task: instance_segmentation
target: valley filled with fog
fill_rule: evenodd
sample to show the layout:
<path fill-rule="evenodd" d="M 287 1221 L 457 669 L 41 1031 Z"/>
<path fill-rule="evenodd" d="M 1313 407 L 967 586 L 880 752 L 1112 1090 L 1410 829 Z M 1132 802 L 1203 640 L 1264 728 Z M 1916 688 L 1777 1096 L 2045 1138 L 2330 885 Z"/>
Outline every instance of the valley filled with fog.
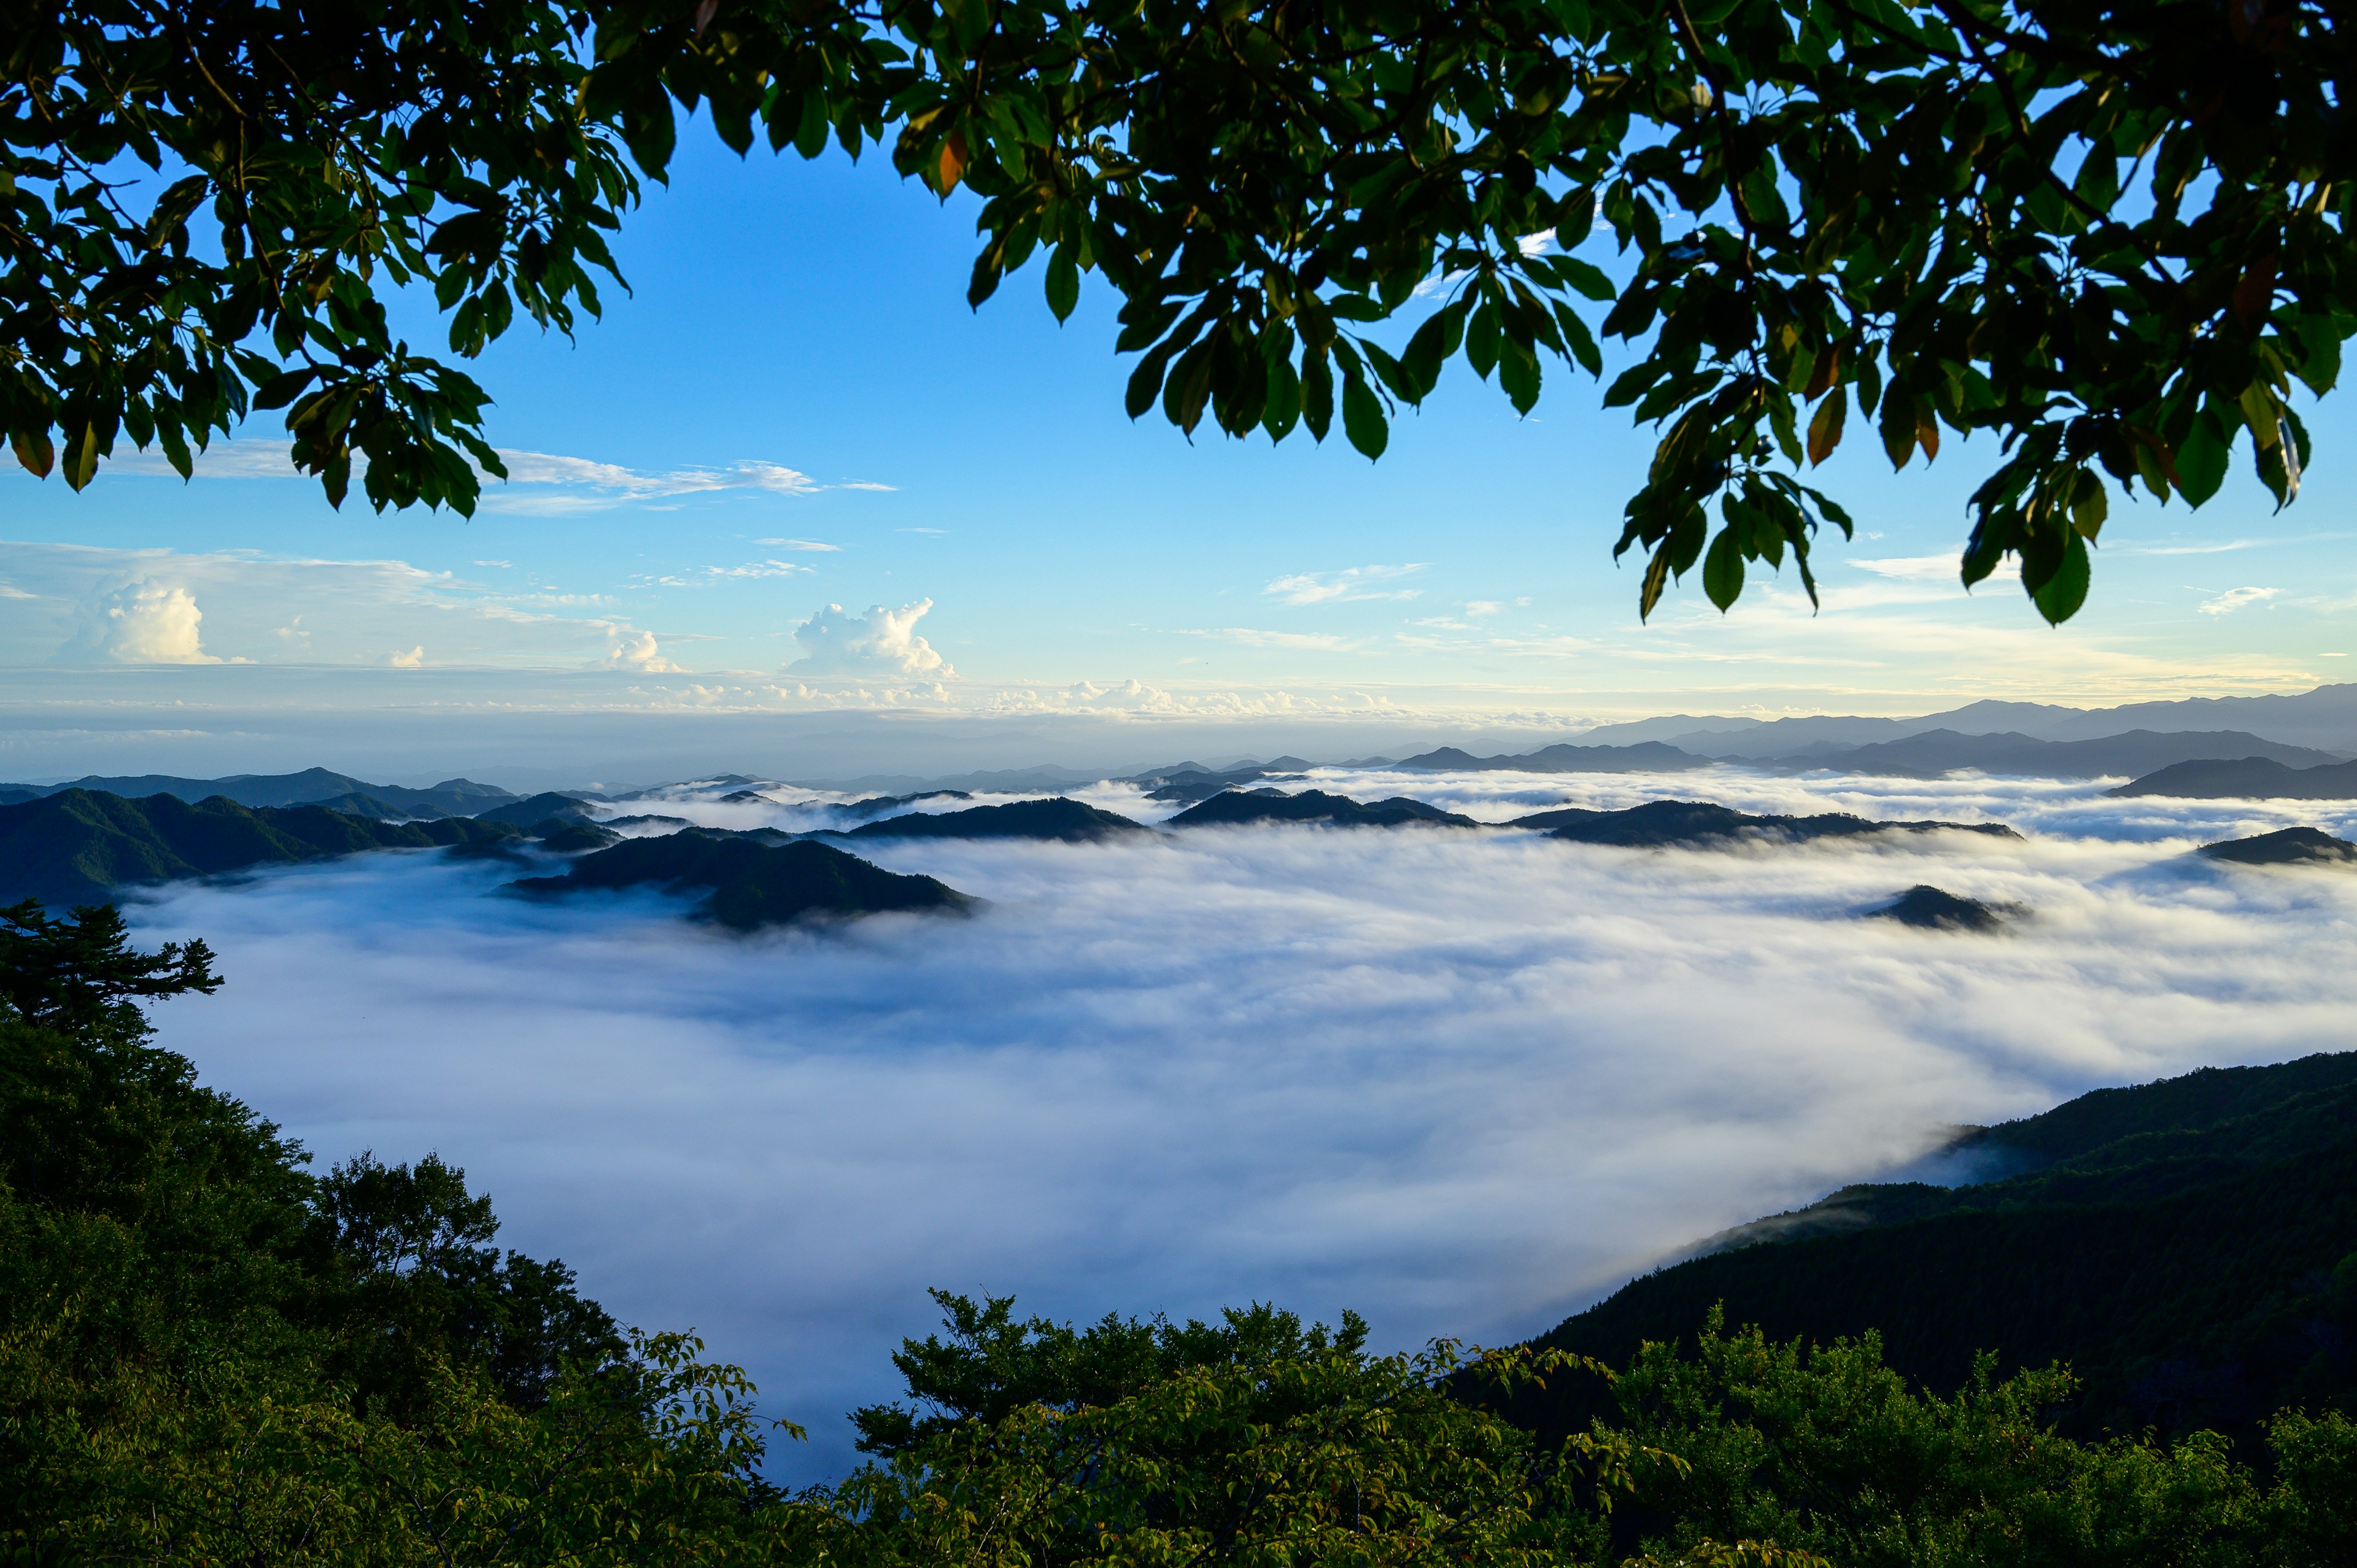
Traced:
<path fill-rule="evenodd" d="M 743 938 L 689 924 L 661 893 L 598 894 L 552 906 L 497 896 L 515 866 L 421 851 L 368 854 L 216 884 L 174 883 L 126 907 L 143 940 L 202 936 L 219 951 L 223 990 L 158 1009 L 165 1039 L 328 1162 L 365 1147 L 390 1160 L 437 1150 L 498 1201 L 504 1244 L 574 1264 L 585 1288 L 627 1322 L 691 1327 L 760 1380 L 766 1410 L 811 1427 L 810 1447 L 779 1455 L 790 1474 L 839 1473 L 849 1453 L 843 1410 L 894 1391 L 888 1349 L 934 1321 L 926 1286 L 998 1294 L 1054 1316 L 1207 1312 L 1257 1298 L 1327 1317 L 1355 1307 L 1387 1348 L 1445 1334 L 1493 1342 L 1527 1337 L 1716 1230 L 1921 1164 L 1954 1126 L 2033 1113 L 2093 1087 L 2345 1047 L 2357 1006 L 2357 875 L 2221 866 L 2190 854 L 2201 843 L 2306 822 L 2348 835 L 2346 804 L 2107 798 L 2103 782 L 1792 776 L 1717 768 L 1668 776 L 1319 770 L 1301 783 L 1369 800 L 1402 793 L 1491 823 L 1549 807 L 1704 799 L 1752 811 L 2010 822 L 2021 841 L 1957 833 L 1698 849 L 1619 849 L 1466 829 L 1205 828 L 1107 844 L 896 839 L 845 845 L 893 871 L 927 874 L 988 902 L 974 916 L 888 916 Z M 802 832 L 868 820 L 837 795 L 727 782 L 597 810 Z M 1996 936 L 1919 930 L 1859 917 L 1918 883 L 2029 912 Z M 1125 784 L 1063 792 L 1148 822 L 1177 810 Z"/>

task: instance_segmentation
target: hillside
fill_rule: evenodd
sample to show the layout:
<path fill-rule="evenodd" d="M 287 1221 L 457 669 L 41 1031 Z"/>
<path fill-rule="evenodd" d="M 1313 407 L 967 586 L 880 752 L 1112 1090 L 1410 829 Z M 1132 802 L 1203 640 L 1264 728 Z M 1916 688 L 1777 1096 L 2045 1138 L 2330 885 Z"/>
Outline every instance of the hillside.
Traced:
<path fill-rule="evenodd" d="M 2096 1091 L 2042 1115 L 1968 1133 L 1953 1149 L 1981 1159 L 1997 1179 L 1950 1189 L 1914 1184 L 1854 1186 L 1816 1205 L 1715 1237 L 1709 1252 L 1642 1277 L 1545 1335 L 1539 1343 L 1620 1362 L 1642 1341 L 1690 1338 L 1716 1305 L 1730 1321 L 1821 1342 L 1879 1328 L 1890 1364 L 1937 1389 L 1965 1383 L 1976 1351 L 1997 1351 L 2003 1370 L 2069 1360 L 2086 1381 L 2087 1398 L 2068 1422 L 2080 1432 L 2212 1426 L 2238 1432 L 2282 1403 L 2357 1405 L 2357 1052 L 2261 1068 L 2206 1070 L 2138 1088 Z M 1568 1391 L 1523 1405 L 1518 1418 L 1552 1427 L 1586 1419 L 1581 1396 Z"/>
<path fill-rule="evenodd" d="M 192 805 L 168 793 L 135 800 L 76 789 L 0 808 L 0 905 L 33 897 L 57 908 L 106 901 L 121 887 L 314 860 L 382 848 L 468 844 L 519 836 L 513 826 L 454 818 L 411 823 L 392 823 L 308 806 L 250 809 L 220 796 Z"/>
<path fill-rule="evenodd" d="M 1928 821 L 1878 822 L 1846 813 L 1827 813 L 1803 817 L 1747 814 L 1715 803 L 1664 800 L 1617 811 L 1561 808 L 1514 818 L 1505 826 L 1544 830 L 1567 842 L 1629 847 L 1690 846 L 1749 839 L 1787 843 L 1893 832 L 1963 832 L 2004 838 L 2019 838 L 2014 830 L 2003 823 L 1956 823 Z"/>
<path fill-rule="evenodd" d="M 1230 790 L 1214 796 L 1172 817 L 1167 825 L 1176 828 L 1268 822 L 1309 823 L 1355 827 L 1393 827 L 1417 823 L 1474 828 L 1480 825 L 1471 819 L 1408 798 L 1397 797 L 1369 803 L 1314 789 L 1287 794 L 1275 789 Z"/>
<path fill-rule="evenodd" d="M 919 838 L 995 839 L 1010 838 L 1080 843 L 1150 833 L 1152 830 L 1130 819 L 1061 797 L 933 813 L 909 813 L 862 825 L 843 836 L 854 839 Z"/>
<path fill-rule="evenodd" d="M 522 879 L 509 886 L 522 896 L 550 897 L 655 885 L 670 894 L 705 893 L 692 916 L 742 932 L 807 918 L 895 911 L 963 912 L 979 902 L 928 876 L 897 875 L 828 845 L 808 841 L 772 844 L 753 837 L 691 827 L 662 837 L 630 840 L 580 857 L 565 875 Z"/>
<path fill-rule="evenodd" d="M 2187 761 L 2158 769 L 2107 792 L 2115 797 L 2158 796 L 2193 799 L 2285 799 L 2335 800 L 2357 799 L 2357 761 L 2294 768 L 2269 757 L 2253 756 L 2229 760 L 2212 758 Z"/>
<path fill-rule="evenodd" d="M 342 797 L 357 796 L 423 815 L 468 815 L 517 798 L 511 791 L 456 778 L 425 789 L 374 784 L 321 768 L 284 775 L 236 775 L 210 780 L 159 775 L 116 777 L 91 776 L 56 786 L 6 786 L 28 796 L 49 796 L 74 789 L 138 800 L 162 793 L 193 803 L 219 796 L 252 809 L 333 802 Z"/>

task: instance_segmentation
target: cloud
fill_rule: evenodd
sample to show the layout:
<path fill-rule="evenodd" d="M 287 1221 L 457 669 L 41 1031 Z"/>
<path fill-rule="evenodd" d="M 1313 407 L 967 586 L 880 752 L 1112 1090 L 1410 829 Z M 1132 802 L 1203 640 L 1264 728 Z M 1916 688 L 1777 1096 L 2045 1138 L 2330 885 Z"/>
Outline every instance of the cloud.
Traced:
<path fill-rule="evenodd" d="M 1263 592 L 1292 606 L 1308 606 L 1320 603 L 1411 599 L 1419 596 L 1421 589 L 1378 589 L 1372 585 L 1396 579 L 1424 570 L 1428 563 L 1394 565 L 1372 565 L 1323 574 L 1304 574 L 1282 576 L 1267 584 Z"/>
<path fill-rule="evenodd" d="M 387 657 L 391 667 L 398 669 L 418 669 L 423 667 L 425 660 L 425 650 L 421 644 L 404 651 L 395 650 Z"/>
<path fill-rule="evenodd" d="M 608 660 L 609 665 L 653 673 L 680 671 L 682 667 L 661 657 L 657 639 L 650 632 L 618 626 L 608 629 L 610 650 Z"/>
<path fill-rule="evenodd" d="M 803 655 L 788 667 L 791 671 L 813 675 L 890 673 L 950 678 L 955 672 L 924 639 L 915 634 L 915 626 L 934 606 L 930 597 L 891 610 L 880 605 L 871 606 L 865 616 L 848 615 L 841 605 L 830 604 L 797 627 L 793 635 Z"/>
<path fill-rule="evenodd" d="M 2196 607 L 2197 612 L 2208 615 L 2223 615 L 2253 604 L 2263 604 L 2277 596 L 2282 591 L 2276 587 L 2240 586 L 2216 594 Z"/>
<path fill-rule="evenodd" d="M 165 549 L 126 550 L 42 542 L 0 542 L 0 566 L 10 579 L 42 590 L 0 618 L 0 665 L 287 661 L 383 668 L 391 651 L 431 647 L 437 665 L 589 669 L 605 663 L 610 628 L 625 624 L 602 596 L 535 591 L 515 594 L 400 561 L 344 561 L 267 555 L 258 552 L 184 553 Z"/>
<path fill-rule="evenodd" d="M 799 539 L 782 538 L 764 538 L 752 541 L 758 544 L 802 552 L 836 553 L 843 547 L 834 544 Z"/>
<path fill-rule="evenodd" d="M 863 480 L 825 486 L 795 468 L 767 460 L 746 460 L 718 467 L 693 467 L 651 472 L 577 456 L 502 448 L 498 453 L 508 472 L 506 486 L 552 487 L 574 492 L 557 495 L 522 495 L 502 490 L 500 479 L 485 475 L 487 509 L 515 513 L 555 514 L 602 510 L 630 503 L 726 490 L 752 490 L 789 496 L 808 495 L 833 489 L 888 491 L 895 487 Z M 274 437 L 241 437 L 218 441 L 194 457 L 193 477 L 206 478 L 304 478 L 291 461 L 289 443 Z M 159 449 L 140 452 L 126 446 L 103 465 L 110 473 L 176 476 Z"/>
<path fill-rule="evenodd" d="M 775 560 L 764 560 L 731 567 L 707 566 L 703 569 L 707 576 L 759 578 L 790 576 L 798 573 L 808 574 L 814 569 L 805 564 Z"/>
<path fill-rule="evenodd" d="M 1276 631 L 1244 628 L 1225 628 L 1189 633 L 1189 635 L 1217 637 L 1250 647 L 1342 651 L 1363 647 L 1363 639 L 1344 637 L 1338 634 Z"/>
<path fill-rule="evenodd" d="M 1954 1125 L 2031 1113 L 2093 1087 L 2346 1047 L 2357 972 L 2342 961 L 2357 883 L 2189 864 L 2201 838 L 2307 819 L 2347 831 L 2348 811 L 2104 799 L 2093 786 L 1795 779 L 1717 773 L 1661 779 L 1396 775 L 1321 779 L 1361 798 L 1400 788 L 1494 818 L 1559 800 L 1604 805 L 1669 789 L 1746 805 L 1964 818 L 1993 811 L 2038 831 L 2026 844 L 1953 837 L 1717 854 L 1626 851 L 1463 832 L 1224 831 L 1118 847 L 913 841 L 865 853 L 992 900 L 974 919 L 877 918 L 837 931 L 736 941 L 684 926 L 658 894 L 539 907 L 481 896 L 517 871 L 423 855 L 363 856 L 222 888 L 180 885 L 131 908 L 145 942 L 204 936 L 230 984 L 159 1008 L 164 1040 L 319 1154 L 442 1152 L 498 1201 L 504 1244 L 563 1259 L 626 1322 L 693 1327 L 762 1379 L 769 1411 L 810 1423 L 819 1442 L 780 1456 L 806 1474 L 848 1461 L 845 1408 L 894 1392 L 888 1350 L 931 1324 L 926 1285 L 1017 1293 L 1023 1308 L 1067 1317 L 1274 1300 L 1332 1319 L 1346 1305 L 1368 1313 L 1385 1349 L 1446 1332 L 1495 1343 L 1532 1333 L 1704 1234 L 1892 1171 Z M 1852 917 L 1915 882 L 2034 907 L 2033 927 L 2011 939 L 1920 933 Z M 777 805 L 661 804 L 658 811 L 734 825 L 826 826 L 842 797 L 783 789 Z M 1152 809 L 1132 790 L 1082 792 L 1132 814 Z M 344 1021 L 322 1049 L 317 1018 Z"/>
<path fill-rule="evenodd" d="M 193 595 L 184 586 L 141 581 L 113 594 L 95 608 L 94 639 L 99 654 L 116 662 L 141 664 L 207 664 L 223 661 L 204 652 L 200 645 L 202 614 Z"/>

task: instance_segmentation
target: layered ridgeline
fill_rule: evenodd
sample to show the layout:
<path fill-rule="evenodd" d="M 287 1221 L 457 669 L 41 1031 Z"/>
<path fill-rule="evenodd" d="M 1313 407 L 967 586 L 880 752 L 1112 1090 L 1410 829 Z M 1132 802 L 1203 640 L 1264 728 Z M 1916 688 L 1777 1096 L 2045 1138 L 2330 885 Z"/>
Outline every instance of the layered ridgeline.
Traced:
<path fill-rule="evenodd" d="M 124 887 L 318 860 L 376 849 L 478 845 L 519 838 L 524 830 L 511 824 L 455 817 L 398 823 L 336 811 L 318 805 L 248 808 L 219 795 L 192 804 L 171 794 L 156 794 L 137 800 L 71 788 L 34 800 L 0 807 L 0 905 L 32 897 L 57 908 L 104 901 Z"/>
<path fill-rule="evenodd" d="M 1947 1152 L 1979 1167 L 1984 1179 L 1953 1188 L 1912 1183 L 1850 1187 L 1807 1208 L 1756 1222 L 1707 1241 L 1703 1254 L 1640 1279 L 1544 1336 L 1536 1344 L 1620 1363 L 1647 1340 L 1689 1343 L 1707 1315 L 1822 1344 L 1878 1330 L 1889 1366 L 1936 1390 L 1965 1384 L 1980 1352 L 1995 1353 L 2001 1372 L 2067 1361 L 2086 1387 L 2069 1423 L 2083 1433 L 2221 1428 L 2242 1433 L 2278 1407 L 2357 1408 L 2357 1052 L 2260 1068 L 2210 1069 L 2138 1088 L 2098 1090 L 2037 1117 L 1968 1133 Z M 1595 1390 L 1570 1383 L 1518 1405 L 1518 1417 L 1554 1430 L 1579 1426 L 1600 1406 Z"/>
<path fill-rule="evenodd" d="M 237 775 L 208 780 L 161 775 L 111 777 L 91 776 L 54 786 L 0 785 L 0 804 L 39 799 L 74 789 L 140 799 L 162 793 L 193 803 L 218 796 L 252 809 L 315 804 L 360 814 L 414 816 L 471 815 L 518 799 L 511 791 L 456 778 L 425 789 L 371 783 L 321 768 L 285 775 Z"/>

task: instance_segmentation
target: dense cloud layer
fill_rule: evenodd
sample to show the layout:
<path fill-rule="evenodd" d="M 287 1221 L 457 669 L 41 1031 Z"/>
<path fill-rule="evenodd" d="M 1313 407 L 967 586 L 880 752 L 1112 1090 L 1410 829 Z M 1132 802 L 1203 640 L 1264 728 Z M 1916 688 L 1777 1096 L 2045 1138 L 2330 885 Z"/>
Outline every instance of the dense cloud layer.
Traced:
<path fill-rule="evenodd" d="M 1386 1345 L 1448 1332 L 1495 1341 L 1537 1330 L 1695 1237 L 1920 1157 L 1950 1124 L 2029 1113 L 2093 1086 L 2350 1046 L 2357 876 L 2235 870 L 2187 858 L 2201 839 L 2309 821 L 2347 832 L 2348 816 L 2217 802 L 2109 801 L 2088 786 L 1798 780 L 1717 773 L 1669 780 L 1385 774 L 1326 780 L 1362 798 L 1404 791 L 1491 820 L 1561 801 L 1617 806 L 1666 792 L 1760 809 L 2015 822 L 2026 843 L 1961 835 L 1717 853 L 1624 851 L 1464 831 L 1218 830 L 1101 847 L 929 840 L 862 846 L 893 870 L 927 872 L 993 903 L 975 919 L 878 918 L 837 932 L 730 940 L 687 927 L 654 895 L 544 908 L 486 896 L 513 870 L 397 854 L 163 896 L 138 917 L 151 937 L 203 934 L 221 950 L 224 992 L 168 1005 L 167 1038 L 324 1155 L 441 1150 L 498 1199 L 511 1245 L 564 1255 L 617 1313 L 646 1325 L 693 1326 L 760 1377 L 773 1409 L 814 1427 L 803 1474 L 843 1462 L 842 1408 L 890 1391 L 889 1344 L 929 1325 L 926 1285 L 1014 1294 L 1039 1311 L 1202 1313 L 1249 1298 L 1369 1314 Z M 1852 917 L 1916 882 L 2037 911 L 2010 936 L 1934 935 Z M 784 804 L 637 804 L 729 827 L 845 821 L 823 799 L 788 790 Z M 1112 787 L 1090 799 L 1147 815 L 1135 791 Z"/>

